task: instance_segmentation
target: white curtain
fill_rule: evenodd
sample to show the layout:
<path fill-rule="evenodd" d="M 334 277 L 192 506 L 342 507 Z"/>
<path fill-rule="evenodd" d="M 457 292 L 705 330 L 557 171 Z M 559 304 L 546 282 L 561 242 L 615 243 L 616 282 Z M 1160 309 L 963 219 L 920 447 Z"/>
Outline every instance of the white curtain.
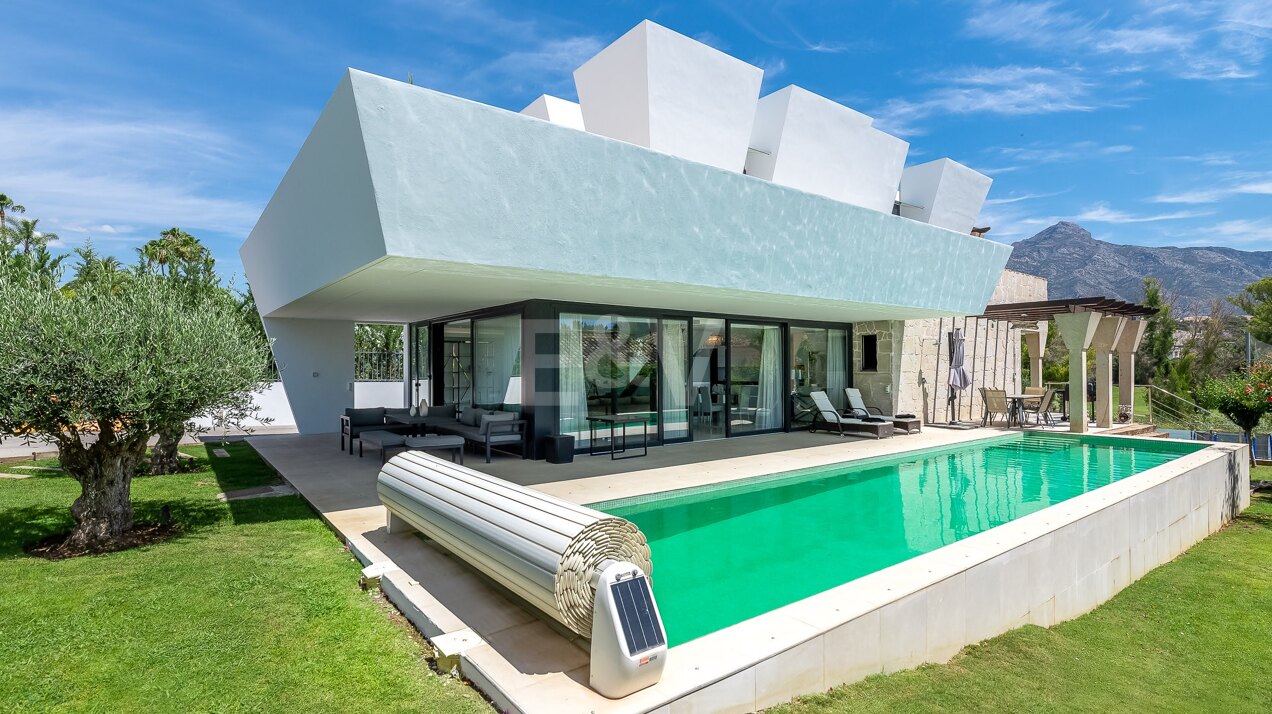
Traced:
<path fill-rule="evenodd" d="M 844 390 L 846 386 L 845 355 L 846 330 L 832 329 L 828 333 L 827 352 L 827 380 L 826 387 L 831 403 L 841 412 L 845 407 L 846 396 Z"/>
<path fill-rule="evenodd" d="M 762 331 L 762 341 L 759 377 L 758 409 L 756 415 L 755 429 L 759 430 L 780 428 L 783 422 L 784 404 L 782 392 L 781 357 L 781 333 L 777 326 L 763 326 Z"/>
<path fill-rule="evenodd" d="M 559 433 L 575 435 L 577 441 L 576 445 L 584 445 L 588 438 L 588 432 L 586 419 L 588 412 L 581 326 L 577 316 L 562 315 L 560 326 L 560 336 L 559 357 L 560 361 L 559 384 L 559 400 L 560 418 Z"/>
<path fill-rule="evenodd" d="M 686 368 L 686 348 L 688 327 L 687 322 L 669 320 L 662 322 L 662 352 L 661 357 L 662 383 L 663 421 L 664 437 L 669 438 L 680 438 L 688 435 L 688 426 L 686 408 L 687 377 Z"/>

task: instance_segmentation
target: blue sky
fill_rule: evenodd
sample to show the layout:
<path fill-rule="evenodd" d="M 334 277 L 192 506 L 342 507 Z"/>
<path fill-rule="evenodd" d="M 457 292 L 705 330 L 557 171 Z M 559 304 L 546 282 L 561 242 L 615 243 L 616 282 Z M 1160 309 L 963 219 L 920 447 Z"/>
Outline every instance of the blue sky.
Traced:
<path fill-rule="evenodd" d="M 646 17 L 766 69 L 765 93 L 794 82 L 873 116 L 877 125 L 911 141 L 911 164 L 948 155 L 995 178 L 982 219 L 998 241 L 1018 241 L 1062 218 L 1079 222 L 1103 240 L 1150 245 L 1217 245 L 1272 251 L 1272 3 L 1267 0 L 1102 3 L 1054 2 L 820 2 L 616 3 L 387 0 L 380 2 L 72 2 L 21 0 L 4 4 L 5 32 L 0 42 L 0 186 L 61 237 L 58 250 L 68 250 L 91 238 L 98 248 L 131 260 L 138 245 L 172 224 L 193 232 L 210 245 L 226 278 L 242 273 L 237 251 L 347 66 L 385 75 L 518 111 L 542 92 L 573 98 L 572 69 Z"/>

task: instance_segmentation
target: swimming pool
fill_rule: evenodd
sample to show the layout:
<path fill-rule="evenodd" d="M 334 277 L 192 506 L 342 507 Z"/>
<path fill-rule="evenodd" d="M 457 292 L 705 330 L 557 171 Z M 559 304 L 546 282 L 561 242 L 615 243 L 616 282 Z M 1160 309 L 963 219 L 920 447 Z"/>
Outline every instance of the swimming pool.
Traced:
<path fill-rule="evenodd" d="M 751 478 L 726 484 L 673 491 L 593 504 L 593 508 L 632 520 L 648 537 L 653 554 L 655 592 L 671 646 L 677 645 L 823 591 L 1205 448 L 1204 444 L 1034 433 L 1018 433 L 965 444 Z"/>

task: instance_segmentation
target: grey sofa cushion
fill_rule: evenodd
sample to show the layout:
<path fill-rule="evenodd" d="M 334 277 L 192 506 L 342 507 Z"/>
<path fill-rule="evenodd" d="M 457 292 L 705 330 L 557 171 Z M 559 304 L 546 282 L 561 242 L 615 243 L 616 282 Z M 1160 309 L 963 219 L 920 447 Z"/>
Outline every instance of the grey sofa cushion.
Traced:
<path fill-rule="evenodd" d="M 490 414 L 487 410 L 476 407 L 472 407 L 461 411 L 459 418 L 459 422 L 467 426 L 479 426 L 483 415 Z"/>
<path fill-rule="evenodd" d="M 385 415 L 408 416 L 410 412 L 410 408 L 385 408 Z"/>
<path fill-rule="evenodd" d="M 435 405 L 427 408 L 427 416 L 431 418 L 436 417 L 441 417 L 454 419 L 456 415 L 456 409 L 454 405 Z"/>
<path fill-rule="evenodd" d="M 480 433 L 485 434 L 490 432 L 489 424 L 497 422 L 513 421 L 516 415 L 510 412 L 491 412 L 486 414 L 482 415 L 480 422 Z M 507 429 L 500 430 L 496 429 L 495 433 L 498 434 Z"/>
<path fill-rule="evenodd" d="M 349 408 L 345 410 L 345 414 L 349 417 L 350 426 L 357 427 L 376 426 L 384 424 L 386 410 L 382 407 L 376 407 L 374 408 L 365 408 L 357 409 Z"/>

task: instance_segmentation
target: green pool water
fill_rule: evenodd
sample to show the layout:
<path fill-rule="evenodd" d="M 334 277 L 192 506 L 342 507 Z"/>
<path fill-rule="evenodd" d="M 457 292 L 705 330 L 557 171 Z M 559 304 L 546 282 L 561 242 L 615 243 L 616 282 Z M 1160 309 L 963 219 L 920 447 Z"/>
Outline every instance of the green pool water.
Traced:
<path fill-rule="evenodd" d="M 691 640 L 954 542 L 1201 449 L 1205 445 L 1087 436 L 1021 433 L 948 448 L 911 451 L 901 455 L 782 473 L 714 486 L 693 488 L 594 504 L 593 508 L 631 520 L 646 534 L 652 548 L 654 590 L 671 646 Z"/>

